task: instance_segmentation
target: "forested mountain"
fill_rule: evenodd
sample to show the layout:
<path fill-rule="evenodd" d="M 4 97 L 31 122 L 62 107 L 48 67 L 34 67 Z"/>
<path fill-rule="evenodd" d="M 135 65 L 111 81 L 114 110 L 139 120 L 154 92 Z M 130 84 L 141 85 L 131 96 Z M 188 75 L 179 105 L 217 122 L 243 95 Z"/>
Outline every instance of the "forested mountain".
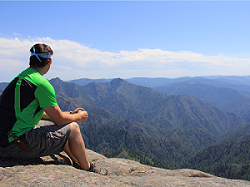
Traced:
<path fill-rule="evenodd" d="M 196 153 L 209 146 L 217 142 L 226 135 L 241 127 L 249 123 L 248 119 L 241 117 L 229 112 L 225 112 L 190 95 L 167 95 L 157 92 L 149 87 L 137 86 L 121 79 L 115 79 L 110 82 L 99 83 L 95 81 L 84 86 L 80 86 L 76 84 L 61 81 L 58 77 L 50 81 L 55 88 L 59 105 L 64 110 L 72 110 L 72 108 L 81 107 L 85 108 L 89 113 L 89 118 L 86 123 L 81 123 L 82 134 L 87 147 L 101 153 L 108 155 L 114 155 L 124 148 L 137 159 L 140 158 L 142 162 L 146 163 L 151 162 L 152 165 L 170 168 L 178 168 L 183 160 L 193 157 Z"/>
<path fill-rule="evenodd" d="M 180 167 L 185 167 L 202 170 L 203 171 L 208 172 L 217 176 L 236 179 L 243 179 L 250 180 L 250 123 L 245 126 L 240 128 L 235 132 L 231 134 L 219 143 L 208 147 L 194 156 L 183 161 Z"/>
<path fill-rule="evenodd" d="M 184 95 L 189 94 L 194 96 L 206 102 L 223 110 L 227 111 L 232 112 L 250 119 L 250 76 L 209 76 L 205 77 L 182 77 L 174 79 L 164 78 L 148 78 L 138 77 L 127 79 L 125 80 L 134 84 L 153 88 L 155 90 L 162 93 L 176 95 Z M 87 79 L 89 83 L 90 82 L 104 82 L 109 79 Z M 86 79 L 85 79 L 72 80 L 79 84 L 86 82 Z"/>
<path fill-rule="evenodd" d="M 203 84 L 195 82 L 180 82 L 182 83 L 177 83 L 166 86 L 156 87 L 154 88 L 155 90 L 166 94 L 173 95 L 189 94 L 198 98 L 206 102 L 223 110 L 227 111 L 232 112 L 245 117 L 250 118 L 250 94 L 242 92 L 229 88 L 223 87 L 219 87 Z"/>
<path fill-rule="evenodd" d="M 137 150 L 142 152 L 146 155 L 151 158 L 157 158 L 170 163 L 168 164 L 174 166 L 181 162 L 185 158 L 193 156 L 196 151 L 202 147 L 207 147 L 203 145 L 212 144 L 216 142 L 205 132 L 200 129 L 187 130 L 179 131 L 172 132 L 170 136 L 166 136 L 166 138 L 157 138 L 141 133 L 125 130 L 127 129 L 120 129 L 114 128 L 108 125 L 103 125 L 98 127 L 98 124 L 86 124 L 81 127 L 82 134 L 84 138 L 87 147 L 92 149 L 98 152 L 105 154 L 118 149 L 122 148 L 126 148 L 130 150 Z"/>
<path fill-rule="evenodd" d="M 249 121 L 248 119 L 236 115 L 232 113 L 222 111 L 190 95 L 172 95 L 170 96 L 157 92 L 150 88 L 135 85 L 127 82 L 121 79 L 115 79 L 110 82 L 102 83 L 98 83 L 94 82 L 82 87 L 75 84 L 63 82 L 59 79 L 53 79 L 51 82 L 57 92 L 63 93 L 69 97 L 74 98 L 79 97 L 83 99 L 91 105 L 101 107 L 118 116 L 124 119 L 141 123 L 148 124 L 158 131 L 158 137 L 164 136 L 169 132 L 175 129 L 187 129 L 200 128 L 218 137 L 239 127 L 246 125 Z"/>
<path fill-rule="evenodd" d="M 58 94 L 57 92 L 57 100 L 60 107 L 63 111 L 69 111 L 79 107 L 83 108 L 87 111 L 88 111 L 89 116 L 88 120 L 84 123 L 81 123 L 81 125 L 86 125 L 95 124 L 97 128 L 103 125 L 108 125 L 115 128 L 128 130 L 130 131 L 142 133 L 148 135 L 148 132 L 153 135 L 157 136 L 156 130 L 147 124 L 142 124 L 137 122 L 133 122 L 122 118 L 108 111 L 103 108 L 95 106 L 89 104 L 83 99 L 79 97 L 75 98 L 71 98 L 59 92 Z"/>
<path fill-rule="evenodd" d="M 222 138 L 221 142 L 232 141 L 244 141 L 248 139 L 250 139 L 250 124 L 247 124 L 247 125 L 237 129 L 236 131 L 230 134 L 223 139 Z"/>
<path fill-rule="evenodd" d="M 152 126 L 147 127 L 147 124 L 143 124 L 122 119 L 102 108 L 90 105 L 80 98 L 70 98 L 58 92 L 57 97 L 58 103 L 63 110 L 70 110 L 77 107 L 84 107 L 89 113 L 89 118 L 86 123 L 81 123 L 82 135 L 84 136 L 85 142 L 87 147 L 101 153 L 107 153 L 113 150 L 124 148 L 141 151 L 145 154 L 155 159 L 160 159 L 168 163 L 169 167 L 173 168 L 179 162 L 185 158 L 192 155 L 196 152 L 216 142 L 215 139 L 217 139 L 214 135 L 198 128 L 196 129 L 182 129 L 184 130 L 177 129 L 168 133 L 164 138 L 156 138 L 157 134 Z M 153 137 L 148 134 L 153 134 Z"/>
<path fill-rule="evenodd" d="M 123 119 L 100 107 L 90 105 L 80 98 L 70 98 L 58 92 L 57 97 L 58 103 L 63 110 L 71 110 L 77 107 L 84 107 L 89 113 L 89 118 L 85 123 L 81 123 L 81 130 L 87 147 L 101 153 L 107 153 L 116 149 L 125 148 L 133 150 L 138 150 L 155 159 L 165 160 L 168 164 L 172 168 L 186 157 L 191 156 L 196 152 L 210 145 L 215 143 L 217 138 L 212 134 L 198 128 L 196 129 L 182 129 L 184 130 L 177 129 L 170 132 L 164 137 L 160 138 L 156 138 L 157 134 L 153 127 L 148 125 Z M 149 134 L 153 134 L 155 136 L 150 136 Z"/>
<path fill-rule="evenodd" d="M 210 146 L 205 149 L 199 153 L 195 156 L 188 159 L 179 166 L 182 167 L 201 170 L 221 177 L 237 179 L 243 179 L 250 180 L 250 138 L 243 140 L 236 141 L 238 140 L 229 141 L 216 145 Z"/>

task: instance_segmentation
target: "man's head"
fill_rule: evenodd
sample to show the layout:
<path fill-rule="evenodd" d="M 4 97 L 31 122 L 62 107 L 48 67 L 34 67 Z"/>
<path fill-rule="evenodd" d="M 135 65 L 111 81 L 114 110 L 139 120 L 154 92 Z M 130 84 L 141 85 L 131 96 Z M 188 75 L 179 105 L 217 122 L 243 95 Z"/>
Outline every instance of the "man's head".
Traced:
<path fill-rule="evenodd" d="M 51 59 L 50 59 L 53 54 L 53 50 L 48 45 L 44 44 L 35 44 L 35 45 L 31 47 L 30 52 L 31 52 L 30 61 L 29 65 L 32 66 L 37 67 L 41 67 L 39 68 L 45 67 L 49 62 L 50 64 Z"/>

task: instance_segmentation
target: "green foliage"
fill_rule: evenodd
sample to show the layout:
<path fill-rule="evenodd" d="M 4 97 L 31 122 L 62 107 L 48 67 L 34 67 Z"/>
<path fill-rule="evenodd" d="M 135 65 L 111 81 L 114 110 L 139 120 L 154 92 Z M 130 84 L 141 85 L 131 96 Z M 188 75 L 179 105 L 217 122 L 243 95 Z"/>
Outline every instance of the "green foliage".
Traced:
<path fill-rule="evenodd" d="M 222 138 L 221 142 L 232 141 L 240 141 L 250 139 L 250 123 L 246 125 L 242 127 L 241 127 L 234 131 L 223 139 Z"/>
<path fill-rule="evenodd" d="M 187 157 L 193 156 L 195 152 L 201 150 L 205 144 L 210 144 L 214 143 L 209 134 L 199 129 L 181 130 L 177 130 L 170 133 L 168 137 L 162 138 L 156 138 L 142 133 L 134 132 L 129 131 L 125 129 L 120 129 L 114 128 L 108 125 L 87 124 L 89 125 L 81 125 L 81 131 L 85 141 L 86 147 L 87 147 L 101 153 L 107 153 L 113 150 L 122 148 L 131 149 L 143 152 L 146 156 L 151 158 L 155 158 L 177 164 Z"/>
<path fill-rule="evenodd" d="M 134 160 L 146 165 L 162 168 L 169 169 L 174 169 L 176 168 L 174 164 L 166 161 L 165 160 L 161 160 L 155 157 L 152 158 L 145 156 L 146 155 L 142 152 L 137 150 L 133 150 L 129 149 L 120 148 L 106 153 L 104 155 L 111 158 L 115 157 L 124 158 L 131 159 L 129 160 Z"/>
<path fill-rule="evenodd" d="M 190 158 L 180 166 L 201 170 L 218 176 L 235 179 L 243 179 L 250 180 L 250 143 L 250 139 L 245 139 L 247 140 L 225 142 L 220 144 L 208 147 L 194 157 Z"/>
<path fill-rule="evenodd" d="M 216 176 L 233 179 L 239 179 L 250 180 L 250 165 L 248 164 L 241 164 L 243 165 L 229 163 L 225 162 L 218 162 L 216 163 L 203 168 L 196 168 L 208 173 L 210 173 Z"/>

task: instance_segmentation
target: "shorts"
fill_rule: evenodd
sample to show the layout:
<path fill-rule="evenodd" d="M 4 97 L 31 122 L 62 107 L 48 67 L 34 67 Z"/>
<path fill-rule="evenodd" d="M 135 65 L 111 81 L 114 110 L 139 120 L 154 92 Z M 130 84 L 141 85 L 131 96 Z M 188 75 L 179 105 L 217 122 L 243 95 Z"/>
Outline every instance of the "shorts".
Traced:
<path fill-rule="evenodd" d="M 25 132 L 23 136 L 20 137 L 21 139 L 31 151 L 32 152 L 26 152 L 15 142 L 4 148 L 0 147 L 0 155 L 1 157 L 18 159 L 22 159 L 37 158 L 42 156 L 46 156 L 50 155 L 57 154 L 63 151 L 66 143 L 69 137 L 71 131 L 71 127 L 69 123 L 65 125 L 60 126 L 52 125 L 48 126 L 44 126 L 37 128 L 32 129 L 29 131 Z"/>

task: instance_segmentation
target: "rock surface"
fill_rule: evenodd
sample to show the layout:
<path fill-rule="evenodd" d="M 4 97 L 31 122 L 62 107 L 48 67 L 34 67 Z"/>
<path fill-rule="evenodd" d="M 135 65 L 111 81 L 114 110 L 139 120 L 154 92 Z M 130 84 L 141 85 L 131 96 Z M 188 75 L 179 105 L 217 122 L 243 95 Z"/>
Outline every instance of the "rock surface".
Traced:
<path fill-rule="evenodd" d="M 86 171 L 77 169 L 71 166 L 71 161 L 64 152 L 57 155 L 48 156 L 30 160 L 16 160 L 0 158 L 0 186 L 66 186 L 96 186 L 121 186 L 119 187 L 128 186 L 169 186 L 173 187 L 178 186 L 191 186 L 196 187 L 200 186 L 204 187 L 219 186 L 234 186 L 241 187 L 250 186 L 250 181 L 238 180 L 232 180 L 218 177 L 196 170 L 185 169 L 175 170 L 170 170 L 152 167 L 144 165 L 132 160 L 116 158 L 108 158 L 91 150 L 87 150 L 87 153 L 89 160 L 94 162 L 96 166 L 96 173 Z"/>

